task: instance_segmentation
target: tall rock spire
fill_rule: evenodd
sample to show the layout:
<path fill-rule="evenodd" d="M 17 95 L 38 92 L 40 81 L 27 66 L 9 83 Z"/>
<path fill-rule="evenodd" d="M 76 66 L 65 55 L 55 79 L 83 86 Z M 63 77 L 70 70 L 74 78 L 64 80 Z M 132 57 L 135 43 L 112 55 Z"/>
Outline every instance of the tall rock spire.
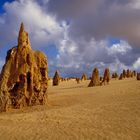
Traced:
<path fill-rule="evenodd" d="M 20 27 L 18 39 L 18 46 L 19 48 L 28 47 L 30 48 L 30 43 L 29 39 L 28 34 L 24 29 L 24 25 L 23 22 L 22 22 Z"/>
<path fill-rule="evenodd" d="M 20 108 L 26 106 L 43 104 L 47 103 L 47 98 L 48 78 L 48 62 L 45 55 L 41 52 L 37 51 L 33 51 L 30 46 L 28 34 L 24 29 L 24 26 L 22 22 L 21 25 L 19 32 L 18 41 L 18 46 L 11 49 L 7 52 L 7 55 L 5 64 L 0 75 L 0 112 L 5 111 L 9 108 L 15 108 L 13 109 Z"/>
<path fill-rule="evenodd" d="M 24 30 L 24 23 L 22 22 L 20 27 L 20 31 L 18 32 L 23 32 Z"/>

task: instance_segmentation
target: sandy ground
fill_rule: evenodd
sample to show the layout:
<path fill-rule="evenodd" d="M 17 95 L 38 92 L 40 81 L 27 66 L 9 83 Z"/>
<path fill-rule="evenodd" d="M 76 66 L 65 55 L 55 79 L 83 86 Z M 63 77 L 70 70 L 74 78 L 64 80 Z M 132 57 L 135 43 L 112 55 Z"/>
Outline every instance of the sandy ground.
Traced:
<path fill-rule="evenodd" d="M 62 82 L 59 86 L 55 87 L 50 86 L 48 91 L 49 93 L 49 106 L 39 106 L 29 107 L 25 109 L 19 110 L 14 110 L 10 112 L 0 114 L 0 140 L 64 140 L 127 140 L 140 140 L 140 82 L 133 79 L 121 80 L 123 81 L 116 80 L 112 80 L 109 85 L 99 87 L 87 88 L 89 81 L 85 81 L 78 84 L 74 81 Z"/>

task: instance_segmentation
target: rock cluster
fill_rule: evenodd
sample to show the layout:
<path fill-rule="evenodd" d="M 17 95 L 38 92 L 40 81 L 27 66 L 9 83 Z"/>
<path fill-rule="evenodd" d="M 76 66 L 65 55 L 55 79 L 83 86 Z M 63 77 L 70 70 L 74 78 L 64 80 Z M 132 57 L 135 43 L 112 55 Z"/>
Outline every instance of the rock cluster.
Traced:
<path fill-rule="evenodd" d="M 46 56 L 41 52 L 39 51 L 33 51 L 30 44 L 28 33 L 24 30 L 24 26 L 22 22 L 20 29 L 18 39 L 18 45 L 9 50 L 7 53 L 6 61 L 4 66 L 0 75 L 0 111 L 5 111 L 10 108 L 20 108 L 25 106 L 41 104 L 45 104 L 47 100 L 48 77 L 48 64 Z"/>
<path fill-rule="evenodd" d="M 123 71 L 120 75 L 119 80 L 121 80 L 127 78 L 132 78 L 137 76 L 135 75 L 137 75 L 135 70 L 133 71 L 129 70 L 128 68 L 127 70 L 123 70 Z"/>
<path fill-rule="evenodd" d="M 115 72 L 113 73 L 112 74 L 112 78 L 118 79 L 116 78 L 118 78 L 118 74 Z"/>
<path fill-rule="evenodd" d="M 53 86 L 55 86 L 59 85 L 60 81 L 60 78 L 58 70 L 55 72 L 55 74 L 53 78 Z"/>

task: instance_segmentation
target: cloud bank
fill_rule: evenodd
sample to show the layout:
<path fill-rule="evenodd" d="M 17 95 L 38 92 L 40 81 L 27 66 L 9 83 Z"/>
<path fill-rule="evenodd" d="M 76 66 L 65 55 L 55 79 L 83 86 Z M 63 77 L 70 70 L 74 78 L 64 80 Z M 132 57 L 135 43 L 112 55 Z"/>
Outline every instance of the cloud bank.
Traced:
<path fill-rule="evenodd" d="M 5 47 L 15 44 L 16 46 L 19 24 L 23 21 L 30 36 L 31 44 L 34 49 L 47 50 L 50 52 L 49 57 L 49 72 L 52 77 L 56 69 L 60 70 L 61 76 L 81 76 L 82 73 L 85 72 L 90 75 L 94 67 L 98 67 L 101 73 L 103 72 L 104 68 L 109 67 L 113 71 L 117 71 L 119 72 L 123 69 L 131 68 L 132 69 L 140 70 L 140 39 L 140 25 L 139 27 L 140 19 L 140 1 L 138 0 L 133 1 L 129 0 L 98 0 L 100 1 L 92 0 L 83 1 L 79 0 L 39 0 L 41 1 L 33 0 L 16 0 L 12 2 L 8 2 L 3 5 L 4 11 L 0 16 L 0 56 Z M 51 50 L 52 46 L 49 44 L 53 44 L 55 53 L 53 55 Z M 1 57 L 0 68 L 3 63 L 3 57 Z M 119 40 L 115 42 L 112 41 L 115 37 Z"/>

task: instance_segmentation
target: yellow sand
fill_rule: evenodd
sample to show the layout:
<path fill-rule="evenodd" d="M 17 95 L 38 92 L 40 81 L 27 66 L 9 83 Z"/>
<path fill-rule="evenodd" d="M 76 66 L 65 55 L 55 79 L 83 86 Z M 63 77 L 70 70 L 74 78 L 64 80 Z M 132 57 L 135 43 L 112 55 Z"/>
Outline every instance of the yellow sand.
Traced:
<path fill-rule="evenodd" d="M 88 88 L 89 81 L 84 81 L 78 84 L 73 80 L 66 82 L 61 82 L 59 86 L 55 87 L 50 86 L 48 91 L 49 93 L 49 106 L 37 106 L 25 108 L 21 110 L 13 110 L 7 113 L 0 113 L 0 140 L 140 140 L 140 82 L 133 79 L 121 80 L 123 81 L 115 80 L 111 80 L 110 84 L 105 86 Z"/>

